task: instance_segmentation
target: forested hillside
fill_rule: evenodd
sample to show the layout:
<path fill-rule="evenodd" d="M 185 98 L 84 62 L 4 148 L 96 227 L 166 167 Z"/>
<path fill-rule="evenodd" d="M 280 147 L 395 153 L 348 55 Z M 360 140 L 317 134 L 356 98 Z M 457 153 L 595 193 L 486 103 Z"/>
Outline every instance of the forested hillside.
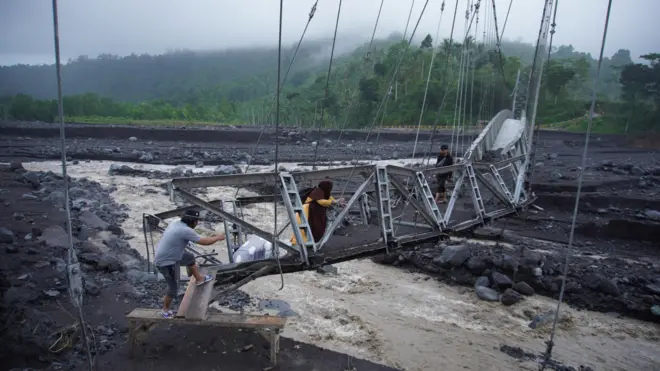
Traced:
<path fill-rule="evenodd" d="M 81 57 L 66 64 L 63 69 L 65 113 L 70 120 L 97 121 L 163 120 L 269 124 L 275 90 L 277 50 L 260 48 L 211 52 L 183 51 L 154 56 L 147 55 L 122 57 L 104 55 L 94 58 Z M 402 63 L 382 116 L 377 119 L 379 125 L 417 125 L 430 67 L 432 63 L 423 125 L 432 125 L 441 106 L 440 124 L 452 124 L 455 120 L 457 101 L 468 124 L 488 118 L 501 109 L 511 106 L 511 94 L 519 70 L 524 79 L 533 61 L 534 45 L 517 42 L 503 42 L 500 56 L 493 48 L 470 39 L 464 45 L 443 40 L 439 43 L 428 35 L 419 43 L 411 46 Z M 284 86 L 282 98 L 282 118 L 287 125 L 367 127 L 371 125 L 406 44 L 397 33 L 386 39 L 377 41 L 366 59 L 368 46 L 355 43 L 353 52 L 335 53 L 325 99 L 331 40 L 304 41 Z M 629 51 L 623 49 L 603 61 L 599 86 L 599 125 L 603 131 L 639 131 L 658 127 L 658 89 L 660 65 L 657 54 L 646 55 L 647 64 L 633 64 Z M 585 123 L 579 119 L 586 113 L 597 61 L 589 54 L 576 51 L 571 45 L 556 47 L 546 68 L 540 97 L 539 122 L 579 129 Z M 0 67 L 0 108 L 8 119 L 51 121 L 56 113 L 54 66 L 20 66 Z M 283 50 L 283 69 L 289 66 L 295 47 Z"/>

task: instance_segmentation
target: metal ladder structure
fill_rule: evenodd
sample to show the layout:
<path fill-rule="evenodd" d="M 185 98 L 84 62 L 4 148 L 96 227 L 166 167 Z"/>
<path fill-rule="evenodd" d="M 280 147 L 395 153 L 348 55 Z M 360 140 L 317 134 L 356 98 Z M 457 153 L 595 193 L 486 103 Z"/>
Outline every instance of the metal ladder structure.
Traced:
<path fill-rule="evenodd" d="M 369 202 L 369 198 L 368 194 L 364 193 L 360 198 L 360 211 L 361 219 L 363 224 L 369 224 L 371 215 L 371 210 Z"/>
<path fill-rule="evenodd" d="M 387 167 L 378 165 L 376 168 L 376 189 L 377 207 L 382 235 L 383 239 L 386 244 L 392 237 L 394 232 L 391 205 L 389 182 L 387 171 Z"/>
<path fill-rule="evenodd" d="M 422 196 L 423 200 L 421 200 L 432 215 L 434 216 L 438 226 L 441 230 L 445 228 L 446 224 L 444 218 L 437 205 L 433 194 L 423 173 L 424 172 L 416 172 L 415 181 L 418 192 L 417 193 Z"/>
<path fill-rule="evenodd" d="M 317 250 L 309 223 L 303 210 L 303 206 L 295 180 L 288 172 L 281 172 L 279 175 L 281 183 L 282 195 L 287 212 L 292 225 L 297 224 L 292 228 L 297 243 L 300 247 L 303 260 L 308 264 L 308 248 L 315 252 Z M 297 223 L 297 216 L 300 216 L 300 224 Z M 303 235 L 300 231 L 304 231 L 306 239 L 303 239 Z"/>
<path fill-rule="evenodd" d="M 234 262 L 233 258 L 233 254 L 243 243 L 243 232 L 241 227 L 235 224 L 231 224 L 231 228 L 227 220 L 223 218 L 223 223 L 226 236 L 226 241 L 228 252 L 228 258 L 231 264 Z M 227 206 L 229 203 L 232 207 L 232 214 L 237 215 L 236 201 L 232 200 L 233 201 L 222 201 L 222 209 L 227 210 Z"/>
<path fill-rule="evenodd" d="M 495 166 L 491 164 L 489 167 L 492 173 L 502 192 L 506 195 L 507 199 L 511 202 L 513 202 L 513 195 L 512 195 L 498 170 Z"/>
<path fill-rule="evenodd" d="M 470 163 L 465 166 L 466 173 L 471 189 L 471 194 L 474 206 L 477 212 L 478 217 L 483 221 L 486 216 L 486 212 L 485 207 L 479 186 L 476 177 L 473 166 Z"/>

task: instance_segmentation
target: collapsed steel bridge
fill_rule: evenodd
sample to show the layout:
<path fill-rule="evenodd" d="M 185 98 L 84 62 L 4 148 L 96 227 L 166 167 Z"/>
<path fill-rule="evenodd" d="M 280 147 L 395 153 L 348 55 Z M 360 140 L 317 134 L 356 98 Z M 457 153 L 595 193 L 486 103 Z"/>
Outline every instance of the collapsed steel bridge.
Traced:
<path fill-rule="evenodd" d="M 153 215 L 145 214 L 143 221 L 148 256 L 154 251 L 153 232 L 163 232 L 165 221 L 191 209 L 213 214 L 224 224 L 229 264 L 222 264 L 215 251 L 207 253 L 191 244 L 188 248 L 197 258 L 199 264 L 217 271 L 216 285 L 221 286 L 223 292 L 234 289 L 260 276 L 305 271 L 341 262 L 390 252 L 410 246 L 446 238 L 448 234 L 468 230 L 520 212 L 535 200 L 526 181 L 526 172 L 530 165 L 530 152 L 533 133 L 525 118 L 515 119 L 512 110 L 503 110 L 496 115 L 472 143 L 462 157 L 451 166 L 420 169 L 391 165 L 360 165 L 312 171 L 253 173 L 173 179 L 169 184 L 170 198 L 191 205 Z M 330 222 L 322 239 L 317 243 L 310 238 L 305 242 L 301 232 L 311 237 L 311 230 L 302 208 L 299 185 L 312 184 L 330 177 L 334 182 L 347 178 L 360 178 L 358 187 L 352 192 L 344 208 L 338 210 Z M 252 203 L 263 203 L 279 201 L 286 211 L 288 222 L 276 235 L 245 221 L 242 216 L 242 207 Z M 194 189 L 228 186 L 242 187 L 274 184 L 280 193 L 226 200 L 205 200 L 194 194 Z M 274 258 L 263 260 L 233 263 L 233 252 L 242 245 L 249 233 L 273 242 Z M 446 205 L 437 205 L 428 179 L 452 172 L 455 180 Z M 297 243 L 291 246 L 279 238 L 287 227 L 293 232 Z M 349 214 L 359 215 L 358 222 L 346 227 L 344 221 Z M 338 228 L 342 228 L 347 236 L 335 235 Z M 296 215 L 300 215 L 301 223 L 297 222 Z"/>

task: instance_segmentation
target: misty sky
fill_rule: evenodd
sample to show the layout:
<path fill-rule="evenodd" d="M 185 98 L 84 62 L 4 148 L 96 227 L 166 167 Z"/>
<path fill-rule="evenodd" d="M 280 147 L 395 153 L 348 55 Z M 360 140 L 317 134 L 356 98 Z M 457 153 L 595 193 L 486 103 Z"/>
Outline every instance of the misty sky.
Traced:
<path fill-rule="evenodd" d="M 279 0 L 59 0 L 59 9 L 62 61 L 82 55 L 93 57 L 102 53 L 125 55 L 132 53 L 161 53 L 174 49 L 215 49 L 265 45 L 272 46 L 277 44 Z M 20 63 L 53 63 L 53 34 L 51 0 L 0 0 L 0 65 Z M 610 56 L 620 48 L 630 49 L 634 58 L 649 52 L 660 52 L 660 24 L 656 21 L 660 10 L 660 0 L 614 0 L 605 56 Z M 608 0 L 560 0 L 554 45 L 573 44 L 577 50 L 591 52 L 595 58 L 598 54 Z M 514 0 L 504 35 L 505 39 L 521 39 L 528 42 L 536 41 L 544 0 Z M 344 0 L 339 25 L 339 34 L 370 38 L 381 0 Z M 290 45 L 299 39 L 314 0 L 284 0 L 283 43 Z M 412 0 L 386 0 L 376 36 L 384 37 L 395 31 L 403 32 Z M 307 39 L 332 36 L 339 0 L 319 0 L 318 9 L 308 31 Z M 429 33 L 435 37 L 442 0 L 430 0 L 417 32 L 417 36 Z M 440 29 L 440 38 L 448 37 L 455 0 L 448 0 Z M 496 0 L 500 30 L 509 4 L 509 0 Z M 457 30 L 463 30 L 466 4 L 468 0 L 460 0 Z M 425 0 L 415 0 L 410 30 L 419 16 Z M 483 29 L 484 19 L 482 10 L 480 29 Z"/>

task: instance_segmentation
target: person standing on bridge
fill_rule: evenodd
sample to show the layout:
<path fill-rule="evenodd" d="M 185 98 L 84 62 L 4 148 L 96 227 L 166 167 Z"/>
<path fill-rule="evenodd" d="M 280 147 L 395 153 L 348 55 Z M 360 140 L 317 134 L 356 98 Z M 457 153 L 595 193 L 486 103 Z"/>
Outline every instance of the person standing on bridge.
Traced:
<path fill-rule="evenodd" d="M 327 224 L 327 209 L 331 206 L 337 204 L 343 205 L 343 199 L 337 200 L 331 196 L 333 185 L 332 181 L 327 179 L 320 182 L 307 196 L 304 202 L 303 211 L 307 219 L 315 242 L 319 242 L 322 238 L 325 232 Z M 301 230 L 302 238 L 306 242 L 308 237 L 306 236 L 305 232 Z M 291 244 L 295 245 L 297 241 L 294 234 L 291 239 Z M 300 214 L 296 214 L 297 224 L 301 224 Z"/>
<path fill-rule="evenodd" d="M 209 282 L 214 278 L 210 275 L 201 275 L 192 253 L 185 251 L 186 247 L 190 242 L 205 246 L 210 245 L 225 239 L 225 234 L 223 233 L 210 237 L 202 237 L 196 233 L 194 229 L 197 225 L 200 218 L 198 211 L 188 210 L 184 214 L 179 221 L 171 223 L 165 230 L 156 248 L 154 260 L 155 265 L 163 276 L 168 286 L 168 290 L 164 298 L 162 312 L 162 316 L 166 318 L 172 318 L 175 314 L 169 309 L 173 299 L 177 296 L 179 279 L 176 273 L 177 272 L 176 265 L 186 266 L 189 274 L 195 277 L 198 286 L 202 285 Z"/>
<path fill-rule="evenodd" d="M 448 180 L 451 180 L 452 172 L 448 173 L 441 173 L 436 176 L 438 185 L 437 190 L 435 197 L 435 201 L 438 203 L 447 203 L 446 191 L 446 184 Z M 443 167 L 450 166 L 454 164 L 453 158 L 449 152 L 449 147 L 444 143 L 441 147 L 440 152 L 437 158 L 436 167 Z"/>

